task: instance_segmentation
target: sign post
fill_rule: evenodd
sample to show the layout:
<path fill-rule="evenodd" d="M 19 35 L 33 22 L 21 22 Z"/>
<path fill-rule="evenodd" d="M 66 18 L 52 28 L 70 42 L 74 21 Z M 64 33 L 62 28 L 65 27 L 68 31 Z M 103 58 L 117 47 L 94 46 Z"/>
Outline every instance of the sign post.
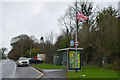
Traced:
<path fill-rule="evenodd" d="M 30 55 L 30 59 L 31 57 L 31 52 L 29 53 Z"/>
<path fill-rule="evenodd" d="M 77 0 L 76 1 L 76 43 L 77 41 L 77 29 L 78 25 L 77 16 Z M 77 66 L 78 66 L 77 63 L 77 45 L 76 48 L 76 71 L 75 69 L 76 73 L 78 71 Z"/>
<path fill-rule="evenodd" d="M 79 46 L 79 42 L 77 41 L 73 44 L 75 44 L 75 46 Z"/>
<path fill-rule="evenodd" d="M 71 47 L 74 46 L 74 40 L 72 40 L 71 39 L 70 44 Z"/>
<path fill-rule="evenodd" d="M 77 37 L 78 25 L 78 18 L 80 22 L 86 22 L 86 21 L 88 18 L 88 16 L 84 16 L 84 14 L 79 14 L 77 16 L 77 13 L 80 13 L 78 12 L 77 11 L 77 4 L 77 0 L 76 0 L 76 44 L 75 42 L 76 47 L 76 73 L 78 69 L 77 68 L 78 68 L 77 59 L 78 61 L 77 56 L 77 47 L 79 44 L 78 40 L 77 42 Z"/>

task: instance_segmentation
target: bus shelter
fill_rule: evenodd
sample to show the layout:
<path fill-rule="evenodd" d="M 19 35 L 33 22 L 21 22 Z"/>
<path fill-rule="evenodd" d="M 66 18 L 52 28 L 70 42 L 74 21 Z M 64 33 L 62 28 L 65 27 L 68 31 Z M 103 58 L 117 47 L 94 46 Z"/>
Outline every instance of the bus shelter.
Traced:
<path fill-rule="evenodd" d="M 67 67 L 67 71 L 72 70 L 77 70 L 75 69 L 80 70 L 81 70 L 81 50 L 82 52 L 83 48 L 77 48 L 77 68 L 76 65 L 76 48 L 64 48 L 66 49 L 61 49 L 57 50 L 57 52 L 56 56 L 57 54 L 56 59 L 55 58 L 54 60 L 55 56 L 54 57 L 53 59 L 55 64 L 55 60 L 57 60 L 55 59 L 59 60 L 59 64 L 63 65 L 63 68 Z M 56 64 L 58 64 L 57 62 Z"/>

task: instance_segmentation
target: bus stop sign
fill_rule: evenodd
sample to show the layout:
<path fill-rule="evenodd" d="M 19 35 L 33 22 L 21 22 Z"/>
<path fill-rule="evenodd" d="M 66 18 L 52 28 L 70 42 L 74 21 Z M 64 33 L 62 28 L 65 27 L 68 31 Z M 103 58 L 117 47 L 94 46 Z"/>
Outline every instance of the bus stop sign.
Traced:
<path fill-rule="evenodd" d="M 73 44 L 75 44 L 75 46 L 79 46 L 79 42 L 77 41 Z"/>
<path fill-rule="evenodd" d="M 70 46 L 74 46 L 74 40 L 70 40 Z"/>

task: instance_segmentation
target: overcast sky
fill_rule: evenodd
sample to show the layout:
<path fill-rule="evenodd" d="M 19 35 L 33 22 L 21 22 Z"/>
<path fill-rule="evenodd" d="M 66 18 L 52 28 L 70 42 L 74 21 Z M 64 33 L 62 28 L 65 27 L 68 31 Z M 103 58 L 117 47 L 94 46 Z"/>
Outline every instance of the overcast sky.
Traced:
<path fill-rule="evenodd" d="M 55 35 L 53 36 L 56 36 L 60 34 L 60 27 L 58 27 L 58 18 L 62 15 L 63 15 L 65 11 L 69 4 L 70 6 L 71 4 L 71 2 L 76 0 L 67 0 L 65 3 L 65 0 L 58 0 L 57 2 L 54 0 L 49 1 L 49 2 L 46 0 L 43 1 L 43 0 L 40 1 L 36 0 L 2 0 L 0 4 L 0 26 L 1 24 L 0 31 L 0 48 L 3 47 L 9 48 L 8 49 L 9 52 L 10 48 L 10 44 L 11 38 L 17 36 L 21 34 L 28 34 L 29 36 L 33 35 L 38 39 L 42 36 L 47 36 L 45 35 L 49 34 L 52 30 Z M 104 0 L 104 3 L 102 0 L 98 2 L 96 1 L 98 0 L 94 0 L 96 3 L 94 4 L 98 4 L 100 7 L 101 8 L 105 7 L 109 5 L 111 5 L 117 9 L 119 0 Z"/>

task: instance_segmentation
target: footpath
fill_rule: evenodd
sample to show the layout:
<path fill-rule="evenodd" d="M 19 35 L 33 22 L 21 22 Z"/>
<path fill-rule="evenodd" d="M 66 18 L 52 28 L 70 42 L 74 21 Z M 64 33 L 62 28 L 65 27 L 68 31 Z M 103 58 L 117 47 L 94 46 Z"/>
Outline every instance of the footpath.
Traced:
<path fill-rule="evenodd" d="M 66 75 L 66 71 L 62 69 L 40 69 L 43 71 L 44 75 L 42 78 L 67 78 Z"/>

